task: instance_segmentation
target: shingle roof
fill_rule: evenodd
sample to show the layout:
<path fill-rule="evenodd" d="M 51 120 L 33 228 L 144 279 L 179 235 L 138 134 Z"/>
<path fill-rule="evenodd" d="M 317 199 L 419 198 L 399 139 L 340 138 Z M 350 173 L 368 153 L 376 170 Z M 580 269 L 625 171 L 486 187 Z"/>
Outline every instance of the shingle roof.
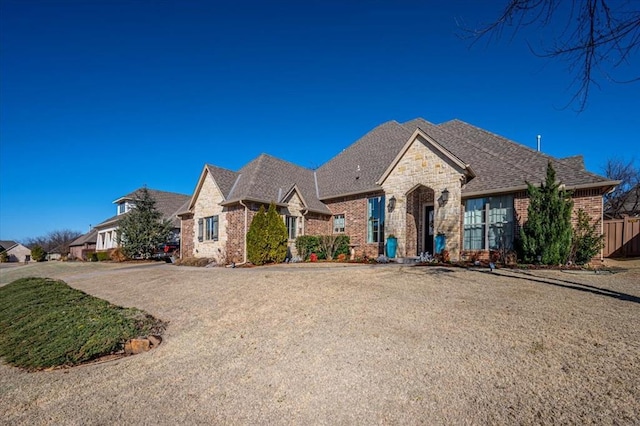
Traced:
<path fill-rule="evenodd" d="M 525 182 L 536 184 L 545 180 L 547 163 L 552 162 L 558 180 L 568 187 L 608 185 L 612 182 L 608 179 L 589 172 L 577 166 L 577 162 L 573 160 L 567 161 L 560 160 L 459 120 L 453 120 L 433 127 L 445 131 L 432 136 L 448 149 L 469 163 L 478 176 L 470 181 L 463 190 L 463 195 L 468 194 L 487 192 L 497 192 L 525 186 Z"/>
<path fill-rule="evenodd" d="M 250 200 L 268 203 L 273 202 L 282 202 L 285 195 L 296 185 L 309 210 L 324 213 L 330 214 L 330 210 L 318 199 L 313 171 L 262 153 L 237 172 L 238 177 L 224 204 L 231 204 L 243 200 Z"/>
<path fill-rule="evenodd" d="M 17 245 L 18 244 L 14 241 L 10 240 L 2 240 L 4 241 L 0 241 L 0 252 L 8 250 Z"/>
<path fill-rule="evenodd" d="M 319 168 L 316 173 L 321 200 L 349 194 L 360 193 L 379 190 L 380 186 L 376 183 L 412 134 L 415 129 L 411 130 L 395 121 L 389 121 L 375 128 Z"/>
<path fill-rule="evenodd" d="M 180 227 L 180 219 L 176 216 L 180 211 L 184 204 L 190 200 L 190 196 L 188 195 L 170 192 L 151 189 L 147 189 L 150 194 L 156 201 L 156 209 L 162 213 L 164 219 L 171 221 L 173 227 L 176 228 Z M 126 195 L 115 200 L 114 203 L 119 203 L 125 201 L 134 201 L 137 199 L 142 188 L 140 188 Z M 114 225 L 118 220 L 120 216 L 116 215 L 106 220 L 95 226 L 95 228 L 101 228 Z"/>
<path fill-rule="evenodd" d="M 97 241 L 97 233 L 98 233 L 97 229 L 94 228 L 87 233 L 86 233 L 80 236 L 69 244 L 70 247 L 83 245 L 87 243 L 91 244 L 92 243 L 96 243 Z"/>
<path fill-rule="evenodd" d="M 208 165 L 208 169 L 224 193 L 226 206 L 244 199 L 265 202 L 281 202 L 284 195 L 296 185 L 310 210 L 320 212 L 330 213 L 323 200 L 349 195 L 382 190 L 378 181 L 418 128 L 454 157 L 470 167 L 476 176 L 469 180 L 462 191 L 463 195 L 505 192 L 527 187 L 525 182 L 537 184 L 545 179 L 547 162 L 552 161 L 558 179 L 568 187 L 584 186 L 603 187 L 613 184 L 610 180 L 586 171 L 581 156 L 557 159 L 459 120 L 454 120 L 438 125 L 433 124 L 420 117 L 402 124 L 395 121 L 386 122 L 376 127 L 315 171 L 263 154 L 255 159 L 236 172 Z"/>
<path fill-rule="evenodd" d="M 231 171 L 230 170 L 207 164 L 206 166 L 209 172 L 214 179 L 217 184 L 222 192 L 224 197 L 227 198 L 231 190 L 239 175 L 239 173 Z"/>

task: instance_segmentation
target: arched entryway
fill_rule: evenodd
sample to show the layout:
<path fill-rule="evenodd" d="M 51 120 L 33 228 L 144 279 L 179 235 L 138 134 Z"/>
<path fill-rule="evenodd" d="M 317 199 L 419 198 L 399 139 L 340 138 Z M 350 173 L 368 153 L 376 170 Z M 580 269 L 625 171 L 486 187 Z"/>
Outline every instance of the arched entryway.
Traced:
<path fill-rule="evenodd" d="M 406 198 L 407 202 L 406 215 L 406 251 L 407 255 L 418 255 L 423 252 L 434 253 L 435 214 L 434 195 L 434 190 L 423 185 L 419 185 L 407 193 Z"/>

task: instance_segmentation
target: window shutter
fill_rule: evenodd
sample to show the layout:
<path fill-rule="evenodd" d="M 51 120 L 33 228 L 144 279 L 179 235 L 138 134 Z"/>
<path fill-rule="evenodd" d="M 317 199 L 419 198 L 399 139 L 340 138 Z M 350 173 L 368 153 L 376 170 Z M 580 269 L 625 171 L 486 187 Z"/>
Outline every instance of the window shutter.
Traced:
<path fill-rule="evenodd" d="M 214 216 L 213 217 L 213 240 L 217 241 L 218 239 L 219 217 L 218 215 Z"/>
<path fill-rule="evenodd" d="M 203 241 L 203 229 L 204 225 L 203 220 L 201 217 L 199 220 L 198 218 L 198 241 L 201 242 Z"/>

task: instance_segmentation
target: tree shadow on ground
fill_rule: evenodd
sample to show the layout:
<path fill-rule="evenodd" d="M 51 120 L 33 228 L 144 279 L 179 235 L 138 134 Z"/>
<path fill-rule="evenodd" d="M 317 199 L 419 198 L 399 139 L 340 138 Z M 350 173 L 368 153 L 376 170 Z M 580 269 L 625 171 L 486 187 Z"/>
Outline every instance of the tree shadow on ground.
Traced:
<path fill-rule="evenodd" d="M 511 274 L 502 273 L 498 270 L 493 272 L 488 270 L 486 271 L 477 270 L 476 272 L 488 274 L 500 275 L 500 276 L 542 283 L 568 289 L 580 291 L 597 295 L 604 296 L 640 304 L 640 297 L 608 289 L 563 279 L 555 278 L 546 278 L 537 276 L 527 272 L 521 271 L 515 272 Z"/>

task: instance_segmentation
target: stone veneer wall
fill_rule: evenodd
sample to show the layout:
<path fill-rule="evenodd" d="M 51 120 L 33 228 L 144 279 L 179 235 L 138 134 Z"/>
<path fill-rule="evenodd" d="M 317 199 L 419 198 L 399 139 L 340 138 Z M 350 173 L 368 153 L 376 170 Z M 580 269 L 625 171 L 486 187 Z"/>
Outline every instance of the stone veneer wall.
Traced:
<path fill-rule="evenodd" d="M 281 212 L 284 216 L 291 216 L 297 218 L 296 223 L 296 236 L 305 235 L 305 225 L 303 218 L 302 212 L 304 208 L 302 201 L 295 190 L 285 201 L 288 205 L 286 209 Z M 295 246 L 295 238 L 293 239 L 289 239 L 287 244 L 290 251 L 293 256 L 297 256 L 297 250 Z"/>
<path fill-rule="evenodd" d="M 180 254 L 181 258 L 190 257 L 194 257 L 194 240 L 195 236 L 194 229 L 194 225 L 193 214 L 183 215 L 181 222 L 181 233 L 180 237 L 181 249 Z"/>
<path fill-rule="evenodd" d="M 193 242 L 194 246 L 193 250 L 196 257 L 203 257 L 212 258 L 219 262 L 226 262 L 227 238 L 227 223 L 226 210 L 219 204 L 223 202 L 224 198 L 221 192 L 211 176 L 207 173 L 195 203 L 193 212 L 194 218 L 194 231 Z M 218 214 L 218 241 L 207 240 L 198 241 L 198 220 Z"/>
<path fill-rule="evenodd" d="M 406 244 L 406 252 L 408 256 L 415 255 L 425 251 L 424 244 L 424 230 L 426 226 L 424 219 L 424 206 L 434 204 L 434 191 L 429 188 L 421 186 L 407 195 L 406 230 L 407 239 Z"/>
<path fill-rule="evenodd" d="M 396 199 L 396 206 L 393 212 L 387 212 L 385 231 L 386 236 L 392 233 L 398 238 L 398 257 L 415 255 L 413 245 L 407 243 L 411 238 L 415 239 L 416 235 L 407 235 L 407 215 L 408 202 L 407 197 L 413 190 L 421 185 L 430 188 L 439 197 L 443 190 L 447 189 L 449 193 L 448 202 L 442 205 L 436 201 L 434 204 L 435 234 L 442 233 L 446 236 L 446 248 L 449 252 L 451 260 L 458 260 L 460 255 L 460 223 L 461 183 L 464 172 L 447 159 L 428 148 L 429 143 L 418 137 L 410 146 L 382 184 L 385 193 L 387 202 L 393 195 Z"/>

